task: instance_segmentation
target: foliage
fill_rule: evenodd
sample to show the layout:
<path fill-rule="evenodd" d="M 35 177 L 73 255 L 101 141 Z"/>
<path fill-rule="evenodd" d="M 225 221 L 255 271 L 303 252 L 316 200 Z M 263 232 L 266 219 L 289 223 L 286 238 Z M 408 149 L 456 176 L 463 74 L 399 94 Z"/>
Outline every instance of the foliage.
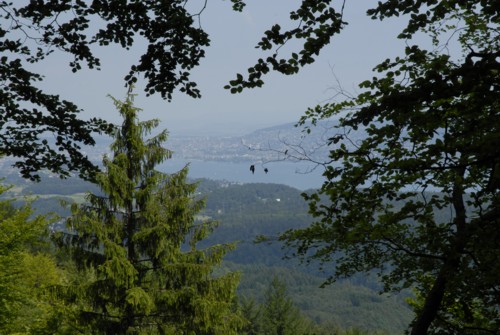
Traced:
<path fill-rule="evenodd" d="M 359 276 L 338 282 L 327 288 L 318 288 L 325 279 L 325 274 L 315 268 L 313 263 L 307 267 L 297 267 L 297 263 L 292 260 L 283 260 L 284 252 L 279 245 L 265 243 L 257 244 L 251 243 L 257 235 L 274 235 L 289 228 L 307 226 L 311 219 L 305 214 L 307 210 L 298 190 L 281 185 L 259 184 L 228 185 L 221 181 L 199 180 L 197 190 L 203 197 L 207 196 L 207 207 L 200 213 L 203 218 L 216 212 L 230 199 L 234 201 L 233 205 L 225 207 L 224 213 L 211 216 L 221 223 L 208 238 L 198 244 L 203 247 L 235 240 L 239 241 L 235 249 L 226 255 L 224 265 L 228 272 L 237 272 L 241 274 L 241 280 L 237 291 L 241 314 L 250 321 L 239 333 L 258 331 L 257 318 L 252 318 L 251 314 L 260 311 L 260 305 L 264 300 L 264 293 L 269 285 L 269 280 L 275 276 L 285 279 L 288 293 L 303 315 L 312 320 L 328 334 L 342 335 L 349 329 L 361 329 L 366 330 L 360 334 L 373 334 L 377 330 L 385 330 L 385 334 L 400 334 L 411 319 L 411 312 L 400 295 L 392 296 L 380 296 L 376 291 L 381 287 L 374 278 Z M 55 209 L 60 204 L 58 197 L 38 199 L 31 205 L 38 210 Z M 83 279 L 81 274 L 73 274 L 72 267 L 63 262 L 67 281 Z M 78 193 L 86 191 L 87 183 L 67 178 L 64 183 L 79 184 L 80 189 L 75 189 Z M 40 183 L 49 189 L 48 193 L 54 193 L 45 177 Z M 253 313 L 246 313 L 244 306 L 253 303 Z M 281 198 L 281 202 L 263 202 L 262 199 L 274 199 Z M 20 178 L 19 183 L 28 183 Z M 63 229 L 58 224 L 55 229 Z"/>
<path fill-rule="evenodd" d="M 70 171 L 79 171 L 82 176 L 92 175 L 97 170 L 81 151 L 81 145 L 95 145 L 92 133 L 111 131 L 111 127 L 101 119 L 82 120 L 78 118 L 79 110 L 76 105 L 56 95 L 46 93 L 38 87 L 44 78 L 30 69 L 30 64 L 41 62 L 55 52 L 62 52 L 74 57 L 69 64 L 71 71 L 76 72 L 86 66 L 91 69 L 100 69 L 101 63 L 96 53 L 99 48 L 115 45 L 127 50 L 142 40 L 146 42 L 147 48 L 136 64 L 132 65 L 124 80 L 130 85 L 136 82 L 139 76 L 143 75 L 147 81 L 145 88 L 147 94 L 159 93 L 163 98 L 170 100 L 176 88 L 192 97 L 201 96 L 196 84 L 190 78 L 190 72 L 205 55 L 205 49 L 209 44 L 208 34 L 200 27 L 197 19 L 203 11 L 203 6 L 198 13 L 191 13 L 187 10 L 185 1 L 60 1 L 0 2 L 0 12 L 2 23 L 0 30 L 0 77 L 3 84 L 0 89 L 1 102 L 0 109 L 0 154 L 19 158 L 15 163 L 25 178 L 39 179 L 38 170 L 48 169 L 62 176 L 69 176 Z M 238 1 L 233 1 L 235 10 L 241 10 L 242 4 Z M 51 133 L 54 137 L 54 142 L 48 138 Z"/>
<path fill-rule="evenodd" d="M 351 327 L 347 329 L 343 329 L 333 322 L 326 322 L 319 325 L 300 311 L 288 293 L 287 286 L 284 280 L 280 279 L 275 275 L 271 281 L 267 283 L 262 302 L 259 306 L 253 298 L 249 298 L 241 297 L 239 307 L 247 322 L 245 326 L 240 332 L 240 334 L 251 335 L 277 335 L 281 334 L 340 335 L 389 334 L 385 332 L 362 331 L 359 327 Z M 317 302 L 309 296 L 309 302 Z"/>
<path fill-rule="evenodd" d="M 302 123 L 333 117 L 339 118 L 338 134 L 329 139 L 330 153 L 325 165 L 325 181 L 318 194 L 304 195 L 316 220 L 309 228 L 286 231 L 280 239 L 295 247 L 302 258 L 333 265 L 335 272 L 330 281 L 360 272 L 376 271 L 384 284 L 384 291 L 397 291 L 410 287 L 415 288 L 422 300 L 415 310 L 417 316 L 411 326 L 411 334 L 471 334 L 494 333 L 500 328 L 499 259 L 500 164 L 499 63 L 500 50 L 498 1 L 388 1 L 381 2 L 367 14 L 375 20 L 401 15 L 408 18 L 408 24 L 398 37 L 408 41 L 403 56 L 392 60 L 388 59 L 374 68 L 378 75 L 360 84 L 361 93 L 311 109 L 302 118 Z M 430 37 L 433 49 L 428 50 L 412 43 L 411 39 L 418 34 Z M 352 141 L 350 135 L 362 128 L 367 134 L 361 141 Z M 443 219 L 435 213 L 448 210 L 448 217 Z"/>
<path fill-rule="evenodd" d="M 290 13 L 290 19 L 295 25 L 293 29 L 285 30 L 277 23 L 265 32 L 261 40 L 256 47 L 264 51 L 273 51 L 272 55 L 264 59 L 260 58 L 255 65 L 249 68 L 247 78 L 240 74 L 226 86 L 232 93 L 238 93 L 247 88 L 261 87 L 264 83 L 262 77 L 272 70 L 287 75 L 295 74 L 303 67 L 314 62 L 316 57 L 325 46 L 329 44 L 332 36 L 340 32 L 346 24 L 343 20 L 344 0 L 340 9 L 335 9 L 332 0 L 302 0 L 298 9 Z M 290 50 L 289 56 L 282 58 L 278 56 L 281 49 L 292 40 L 304 42 L 299 50 Z"/>
<path fill-rule="evenodd" d="M 49 221 L 45 216 L 32 217 L 32 210 L 29 202 L 19 208 L 14 208 L 9 200 L 0 201 L 0 334 L 52 334 L 59 333 L 65 329 L 64 305 L 53 293 L 54 288 L 62 285 L 65 277 L 63 272 L 57 268 L 54 260 L 46 253 L 42 253 L 42 239 Z M 1 185 L 0 193 L 4 193 L 8 189 Z"/>
<path fill-rule="evenodd" d="M 252 298 L 241 297 L 239 300 L 239 308 L 241 312 L 242 316 L 245 320 L 245 324 L 240 331 L 239 334 L 244 335 L 257 335 L 261 333 L 260 330 L 261 325 L 260 323 L 261 315 L 261 311 L 260 307 L 256 304 L 255 300 Z"/>
<path fill-rule="evenodd" d="M 257 235 L 275 235 L 279 232 L 291 228 L 306 227 L 312 220 L 306 213 L 307 207 L 300 195 L 300 191 L 283 185 L 267 184 L 254 184 L 232 185 L 219 181 L 199 180 L 197 190 L 202 197 L 207 197 L 207 207 L 200 213 L 202 217 L 215 219 L 221 223 L 211 235 L 199 243 L 200 248 L 231 241 L 238 241 L 236 248 L 225 256 L 224 266 L 228 268 L 227 272 L 236 272 L 241 274 L 241 280 L 237 292 L 239 299 L 240 310 L 245 318 L 252 320 L 244 310 L 245 301 L 254 305 L 254 312 L 260 311 L 260 305 L 264 300 L 264 294 L 272 277 L 286 278 L 287 291 L 302 314 L 324 330 L 331 330 L 325 334 L 342 334 L 349 329 L 364 329 L 363 334 L 371 334 L 378 330 L 385 330 L 385 334 L 400 334 L 411 319 L 411 312 L 400 295 L 392 296 L 381 296 L 376 292 L 380 287 L 375 278 L 359 276 L 342 281 L 326 288 L 319 288 L 325 278 L 325 273 L 318 271 L 313 264 L 307 267 L 297 267 L 297 262 L 292 259 L 283 259 L 285 253 L 277 243 L 251 243 Z M 41 211 L 45 209 L 55 210 L 60 202 L 59 197 L 38 198 L 33 204 L 34 208 Z M 71 183 L 77 193 L 84 192 L 88 183 L 67 178 L 63 183 Z M 64 268 L 69 281 L 82 276 L 72 273 L 71 268 L 65 263 Z M 259 323 L 251 322 L 239 332 L 244 333 L 257 327 Z M 51 194 L 55 192 L 45 177 L 39 184 L 46 187 Z M 263 200 L 280 198 L 281 202 Z M 63 225 L 55 225 L 55 229 L 63 229 Z M 223 212 L 217 215 L 217 210 L 225 208 Z M 19 183 L 28 184 L 20 178 Z M 65 216 L 70 214 L 59 212 Z"/>
<path fill-rule="evenodd" d="M 265 299 L 262 308 L 262 334 L 275 335 L 308 334 L 311 329 L 310 329 L 301 315 L 299 310 L 294 304 L 292 300 L 288 295 L 286 289 L 286 284 L 277 277 L 274 277 L 265 293 Z"/>
<path fill-rule="evenodd" d="M 142 75 L 146 80 L 145 90 L 148 95 L 158 93 L 166 100 L 171 100 L 176 89 L 194 98 L 202 96 L 196 84 L 191 78 L 191 72 L 200 62 L 210 44 L 208 33 L 201 27 L 201 18 L 208 3 L 182 0 L 165 1 L 161 0 L 141 1 L 101 0 L 83 1 L 54 0 L 49 2 L 39 1 L 0 1 L 0 12 L 2 23 L 0 30 L 0 77 L 3 83 L 0 92 L 1 99 L 0 122 L 0 154 L 16 157 L 15 166 L 19 168 L 25 178 L 39 179 L 38 170 L 48 169 L 64 177 L 70 176 L 71 171 L 78 171 L 81 176 L 90 177 L 97 171 L 81 150 L 83 145 L 95 145 L 92 133 L 112 131 L 111 126 L 101 119 L 82 120 L 78 118 L 80 110 L 74 103 L 65 100 L 56 94 L 50 94 L 39 87 L 43 82 L 43 76 L 32 71 L 30 65 L 41 62 L 53 53 L 60 52 L 72 57 L 68 67 L 75 73 L 84 67 L 100 70 L 101 62 L 97 55 L 101 48 L 115 46 L 128 50 L 144 43 L 146 47 L 136 63 L 131 65 L 123 81 L 128 85 L 134 85 Z M 295 74 L 302 67 L 313 62 L 323 47 L 329 43 L 332 36 L 343 28 L 343 7 L 337 10 L 330 6 L 331 0 L 302 0 L 296 11 L 290 12 L 290 23 L 296 27 L 284 31 L 278 23 L 265 32 L 257 47 L 265 51 L 273 49 L 273 54 L 265 59 L 259 59 L 256 65 L 249 69 L 249 78 L 245 80 L 241 74 L 227 86 L 233 92 L 241 92 L 244 87 L 257 87 L 263 85 L 262 77 L 271 70 L 286 74 Z M 299 50 L 291 50 L 288 57 L 280 58 L 277 53 L 286 43 L 294 39 L 303 42 Z M 245 4 L 244 0 L 230 0 L 234 11 L 243 11 Z"/>
<path fill-rule="evenodd" d="M 320 287 L 326 278 L 318 274 L 311 273 L 313 269 L 290 268 L 275 265 L 271 267 L 256 262 L 252 264 L 244 264 L 231 263 L 227 265 L 233 271 L 237 270 L 242 273 L 241 283 L 238 288 L 238 295 L 240 299 L 240 308 L 246 318 L 250 320 L 255 313 L 259 312 L 258 320 L 262 314 L 261 306 L 265 300 L 265 294 L 270 288 L 270 278 L 279 277 L 286 285 L 287 291 L 286 295 L 293 300 L 294 305 L 299 309 L 302 317 L 306 320 L 312 320 L 314 325 L 310 324 L 310 329 L 318 329 L 317 334 L 341 334 L 350 329 L 364 330 L 368 333 L 401 334 L 410 320 L 412 315 L 411 310 L 403 299 L 408 293 L 400 295 L 380 295 L 376 289 L 377 285 L 376 278 L 364 278 L 360 276 L 347 280 L 337 282 L 330 286 L 322 288 Z M 252 324 L 257 330 L 261 329 L 259 322 Z M 253 303 L 253 310 L 244 307 Z"/>
<path fill-rule="evenodd" d="M 68 222 L 69 235 L 62 235 L 61 241 L 72 254 L 81 271 L 88 279 L 72 290 L 76 300 L 81 307 L 79 326 L 81 331 L 101 334 L 234 334 L 240 322 L 239 316 L 232 309 L 238 279 L 236 273 L 218 275 L 214 272 L 231 245 L 215 245 L 203 250 L 197 249 L 197 243 L 205 238 L 215 226 L 214 221 L 196 222 L 195 216 L 203 206 L 203 201 L 194 199 L 196 185 L 187 183 L 187 167 L 176 173 L 169 175 L 154 170 L 155 166 L 171 156 L 171 152 L 162 146 L 167 136 L 166 130 L 148 139 L 144 139 L 158 124 L 157 120 L 141 122 L 137 120 L 138 109 L 133 106 L 133 96 L 130 91 L 125 102 L 113 100 L 124 121 L 111 146 L 114 156 L 103 160 L 104 172 L 98 174 L 96 178 L 104 196 L 89 193 L 87 206 L 73 206 L 73 215 Z"/>
<path fill-rule="evenodd" d="M 287 293 L 285 282 L 275 276 L 265 290 L 263 303 L 259 306 L 256 304 L 254 299 L 242 297 L 240 300 L 240 309 L 247 322 L 245 326 L 240 332 L 240 334 L 251 335 L 275 335 L 296 334 L 300 335 L 309 334 L 327 334 L 310 320 L 303 316 Z"/>

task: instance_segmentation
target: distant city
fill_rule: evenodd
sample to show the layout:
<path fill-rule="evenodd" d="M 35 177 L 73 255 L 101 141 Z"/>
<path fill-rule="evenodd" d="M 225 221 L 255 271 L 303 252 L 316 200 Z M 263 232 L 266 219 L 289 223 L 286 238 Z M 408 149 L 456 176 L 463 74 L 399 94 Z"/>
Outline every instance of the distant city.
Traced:
<path fill-rule="evenodd" d="M 336 130 L 331 130 L 334 123 L 324 121 L 313 127 L 311 133 L 306 135 L 304 127 L 296 127 L 291 123 L 257 130 L 247 135 L 227 137 L 215 136 L 173 136 L 168 138 L 166 146 L 173 151 L 173 159 L 235 162 L 251 162 L 255 163 L 304 160 L 308 158 L 315 160 L 319 160 L 328 156 L 325 144 Z M 91 161 L 100 162 L 104 154 L 109 153 L 109 145 L 111 141 L 110 137 L 96 136 L 96 146 L 84 148 Z M 10 159 L 4 157 L 3 161 Z"/>

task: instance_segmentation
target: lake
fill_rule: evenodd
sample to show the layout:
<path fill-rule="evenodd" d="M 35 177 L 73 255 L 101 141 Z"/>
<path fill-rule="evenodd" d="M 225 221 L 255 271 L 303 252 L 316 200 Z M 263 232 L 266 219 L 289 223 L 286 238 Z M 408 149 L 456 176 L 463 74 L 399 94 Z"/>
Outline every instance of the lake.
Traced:
<path fill-rule="evenodd" d="M 320 187 L 325 178 L 321 176 L 322 170 L 321 166 L 311 172 L 310 170 L 315 166 L 310 163 L 277 162 L 267 163 L 263 165 L 255 164 L 255 173 L 252 174 L 249 163 L 238 163 L 219 161 L 185 160 L 171 159 L 158 166 L 158 170 L 171 173 L 180 170 L 185 164 L 190 163 L 189 177 L 194 179 L 201 178 L 205 178 L 215 180 L 223 180 L 232 182 L 249 183 L 274 183 L 287 185 L 302 190 Z M 265 173 L 264 168 L 268 168 L 268 173 Z"/>

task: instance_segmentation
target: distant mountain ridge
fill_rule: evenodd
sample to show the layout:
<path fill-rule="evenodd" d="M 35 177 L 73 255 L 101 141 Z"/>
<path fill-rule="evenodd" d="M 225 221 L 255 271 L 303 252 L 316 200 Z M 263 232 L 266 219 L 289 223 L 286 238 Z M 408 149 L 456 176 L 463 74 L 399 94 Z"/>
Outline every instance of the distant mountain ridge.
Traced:
<path fill-rule="evenodd" d="M 216 161 L 247 162 L 264 161 L 298 160 L 307 157 L 314 159 L 328 157 L 328 152 L 325 145 L 330 137 L 339 131 L 333 128 L 338 123 L 335 121 L 322 121 L 312 127 L 310 133 L 305 133 L 305 127 L 290 123 L 259 129 L 246 135 L 229 137 L 225 136 L 195 136 L 171 137 L 167 143 L 174 152 L 174 157 L 184 159 L 194 159 Z"/>

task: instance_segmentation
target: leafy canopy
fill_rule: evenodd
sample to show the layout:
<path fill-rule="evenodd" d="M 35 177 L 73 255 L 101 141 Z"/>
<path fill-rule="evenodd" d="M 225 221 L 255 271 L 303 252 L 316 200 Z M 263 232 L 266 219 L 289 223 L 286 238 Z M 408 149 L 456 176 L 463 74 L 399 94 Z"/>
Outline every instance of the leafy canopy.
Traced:
<path fill-rule="evenodd" d="M 53 220 L 41 215 L 34 216 L 30 201 L 18 208 L 13 205 L 12 200 L 0 200 L 0 334 L 53 334 L 65 329 L 64 304 L 52 293 L 53 289 L 64 282 L 65 275 L 57 266 L 51 256 L 43 252 L 45 243 L 43 243 L 47 227 Z M 0 195 L 4 196 L 9 188 L 0 184 Z"/>
<path fill-rule="evenodd" d="M 196 17 L 202 13 L 192 14 L 185 9 L 185 1 L 61 1 L 0 2 L 1 25 L 0 30 L 0 78 L 3 84 L 0 88 L 0 155 L 16 157 L 15 165 L 26 178 L 39 179 L 38 170 L 47 169 L 62 176 L 68 176 L 71 171 L 77 171 L 83 176 L 89 177 L 97 171 L 82 151 L 81 145 L 95 145 L 92 133 L 110 132 L 112 127 L 101 119 L 82 120 L 78 118 L 79 109 L 76 105 L 56 95 L 47 93 L 39 86 L 44 83 L 41 75 L 30 70 L 30 64 L 40 62 L 55 52 L 63 52 L 74 56 L 69 65 L 73 72 L 81 70 L 83 66 L 93 69 L 100 69 L 101 63 L 95 53 L 98 48 L 115 44 L 127 50 L 140 40 L 147 42 L 147 48 L 136 64 L 132 65 L 124 79 L 129 85 L 135 83 L 141 74 L 147 81 L 145 89 L 148 94 L 158 93 L 164 98 L 170 100 L 176 88 L 192 97 L 199 97 L 200 93 L 190 76 L 190 72 L 205 54 L 204 48 L 209 45 L 208 36 L 197 23 Z"/>

